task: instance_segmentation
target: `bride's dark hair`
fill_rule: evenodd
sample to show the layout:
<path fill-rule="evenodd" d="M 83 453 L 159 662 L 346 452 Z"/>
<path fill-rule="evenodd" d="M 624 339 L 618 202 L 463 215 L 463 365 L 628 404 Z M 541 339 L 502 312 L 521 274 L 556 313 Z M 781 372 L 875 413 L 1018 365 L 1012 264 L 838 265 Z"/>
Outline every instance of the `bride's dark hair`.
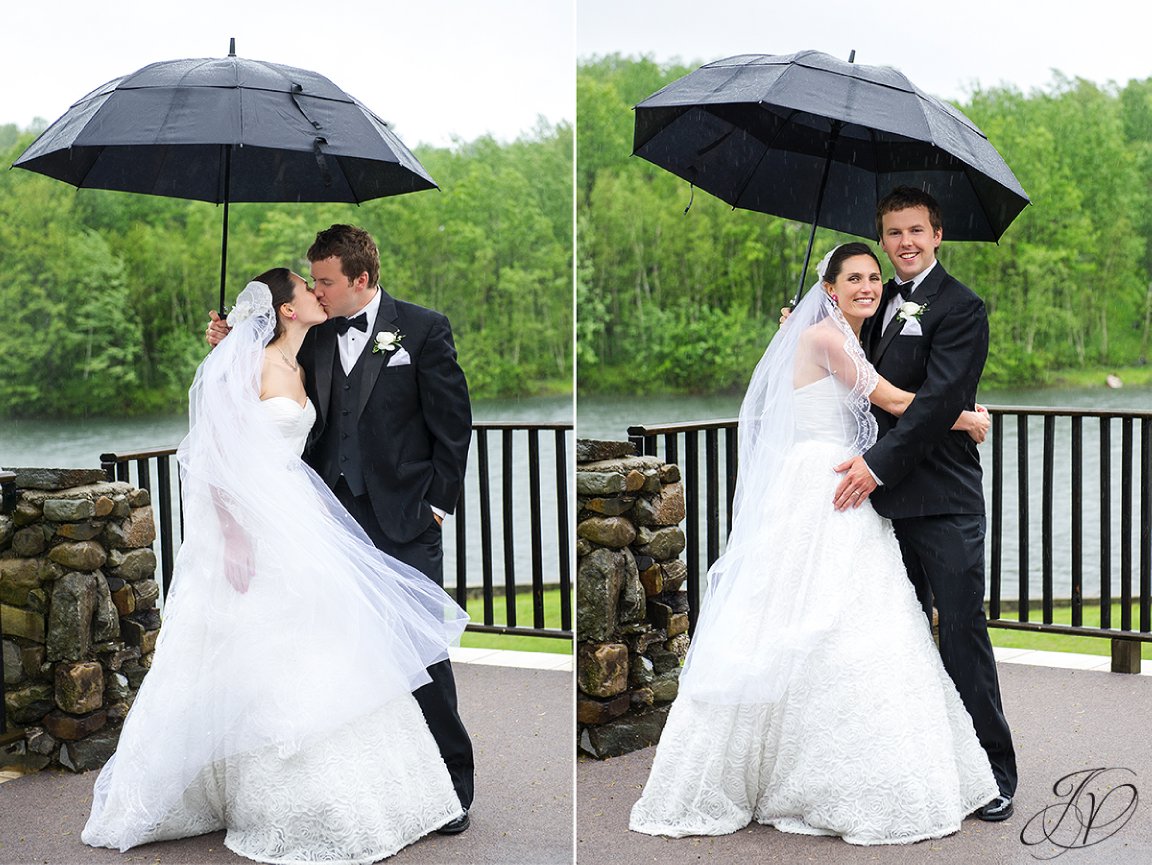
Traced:
<path fill-rule="evenodd" d="M 878 268 L 882 268 L 875 252 L 866 244 L 862 242 L 851 242 L 839 246 L 832 255 L 822 276 L 823 282 L 834 283 L 842 268 L 844 261 L 848 258 L 861 255 L 869 255 L 876 263 Z"/>
<path fill-rule="evenodd" d="M 292 279 L 293 273 L 288 267 L 278 267 L 269 270 L 256 277 L 253 281 L 261 282 L 268 286 L 271 294 L 273 310 L 277 313 L 275 317 L 275 329 L 270 341 L 273 341 L 283 333 L 283 326 L 279 318 L 278 310 L 282 304 L 291 302 L 294 296 L 295 286 Z"/>

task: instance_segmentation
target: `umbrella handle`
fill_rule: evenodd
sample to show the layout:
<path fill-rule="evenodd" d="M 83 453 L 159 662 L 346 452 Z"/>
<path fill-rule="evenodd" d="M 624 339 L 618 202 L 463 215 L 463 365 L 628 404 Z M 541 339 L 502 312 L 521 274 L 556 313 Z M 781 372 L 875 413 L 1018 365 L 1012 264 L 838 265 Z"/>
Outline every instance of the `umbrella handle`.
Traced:
<path fill-rule="evenodd" d="M 223 317 L 226 292 L 226 277 L 228 233 L 231 147 L 227 145 L 223 145 L 225 149 L 224 182 L 222 233 L 221 260 L 219 296 L 219 309 Z"/>
<path fill-rule="evenodd" d="M 808 269 L 823 199 L 829 175 L 833 152 L 842 125 L 841 121 L 832 121 L 829 139 L 826 143 L 826 159 L 823 169 L 814 212 L 810 234 L 799 284 L 796 293 L 790 302 L 789 307 L 794 309 L 804 292 Z"/>

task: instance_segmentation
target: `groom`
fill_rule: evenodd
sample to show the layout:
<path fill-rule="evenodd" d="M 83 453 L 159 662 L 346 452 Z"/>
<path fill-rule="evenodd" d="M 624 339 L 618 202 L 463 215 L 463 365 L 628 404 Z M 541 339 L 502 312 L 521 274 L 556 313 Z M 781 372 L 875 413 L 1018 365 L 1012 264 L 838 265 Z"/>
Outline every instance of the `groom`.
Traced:
<path fill-rule="evenodd" d="M 318 233 L 308 252 L 315 295 L 329 315 L 329 321 L 310 330 L 296 358 L 306 373 L 305 387 L 318 413 L 304 456 L 378 548 L 443 584 L 442 521 L 452 511 L 461 492 L 472 427 L 467 381 L 459 365 L 448 320 L 442 314 L 389 296 L 379 285 L 380 265 L 378 250 L 369 233 L 357 227 L 338 224 Z M 427 669 L 433 681 L 414 692 L 450 774 L 465 814 L 437 831 L 454 835 L 468 828 L 474 785 L 474 757 L 470 740 L 457 711 L 457 696 L 451 664 L 447 659 Z M 213 316 L 207 339 L 214 344 L 227 333 L 227 325 Z"/>
<path fill-rule="evenodd" d="M 844 475 L 833 499 L 837 509 L 858 506 L 871 494 L 874 509 L 893 523 L 908 573 L 926 613 L 938 609 L 941 658 L 972 718 L 978 738 L 987 753 L 1001 794 L 976 814 L 985 821 L 1001 821 L 1012 815 L 1017 773 L 1011 735 L 1003 711 L 993 653 L 984 612 L 985 518 L 981 471 L 976 445 L 967 435 L 949 430 L 960 411 L 974 406 L 977 388 L 988 351 L 989 330 L 984 304 L 978 296 L 946 272 L 935 256 L 943 237 L 939 206 L 931 195 L 912 187 L 898 187 L 878 203 L 877 220 L 881 244 L 895 269 L 895 279 L 887 285 L 878 312 L 864 323 L 860 337 L 870 362 L 892 385 L 917 394 L 907 412 L 899 419 L 873 408 L 879 426 L 877 443 L 865 453 L 835 468 Z"/>

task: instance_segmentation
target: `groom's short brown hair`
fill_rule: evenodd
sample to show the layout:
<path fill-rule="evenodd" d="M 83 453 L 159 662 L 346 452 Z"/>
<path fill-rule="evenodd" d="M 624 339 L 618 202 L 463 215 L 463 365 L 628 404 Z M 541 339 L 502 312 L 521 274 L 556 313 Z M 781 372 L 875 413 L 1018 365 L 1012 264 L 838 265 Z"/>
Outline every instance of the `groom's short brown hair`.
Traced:
<path fill-rule="evenodd" d="M 927 209 L 931 226 L 934 231 L 939 231 L 943 228 L 939 203 L 932 195 L 918 188 L 909 186 L 898 186 L 881 199 L 877 206 L 876 215 L 877 238 L 883 238 L 883 216 L 887 213 L 922 206 Z"/>
<path fill-rule="evenodd" d="M 361 273 L 367 272 L 370 287 L 375 287 L 378 283 L 380 271 L 380 262 L 377 246 L 368 232 L 355 226 L 344 224 L 335 224 L 328 228 L 317 233 L 316 238 L 306 254 L 309 262 L 321 261 L 334 256 L 340 259 L 342 272 L 350 281 L 354 281 Z"/>

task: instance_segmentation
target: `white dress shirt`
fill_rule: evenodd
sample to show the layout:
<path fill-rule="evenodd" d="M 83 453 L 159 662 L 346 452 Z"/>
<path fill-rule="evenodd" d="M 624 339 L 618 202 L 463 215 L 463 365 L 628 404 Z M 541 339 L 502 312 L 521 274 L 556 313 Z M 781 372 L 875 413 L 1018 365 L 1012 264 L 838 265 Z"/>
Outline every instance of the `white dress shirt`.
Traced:
<path fill-rule="evenodd" d="M 360 311 L 347 318 L 354 318 L 362 313 L 366 315 L 367 325 L 365 332 L 351 327 L 343 334 L 337 336 L 341 365 L 346 375 L 349 374 L 363 352 L 374 340 L 375 335 L 373 331 L 381 300 L 381 291 L 377 289 L 372 298 Z"/>
<path fill-rule="evenodd" d="M 938 262 L 934 261 L 931 265 L 908 282 L 898 284 L 898 294 L 893 295 L 884 311 L 883 326 L 881 333 L 885 332 L 902 304 L 908 300 L 911 295 L 919 286 L 927 275 L 933 270 Z"/>

